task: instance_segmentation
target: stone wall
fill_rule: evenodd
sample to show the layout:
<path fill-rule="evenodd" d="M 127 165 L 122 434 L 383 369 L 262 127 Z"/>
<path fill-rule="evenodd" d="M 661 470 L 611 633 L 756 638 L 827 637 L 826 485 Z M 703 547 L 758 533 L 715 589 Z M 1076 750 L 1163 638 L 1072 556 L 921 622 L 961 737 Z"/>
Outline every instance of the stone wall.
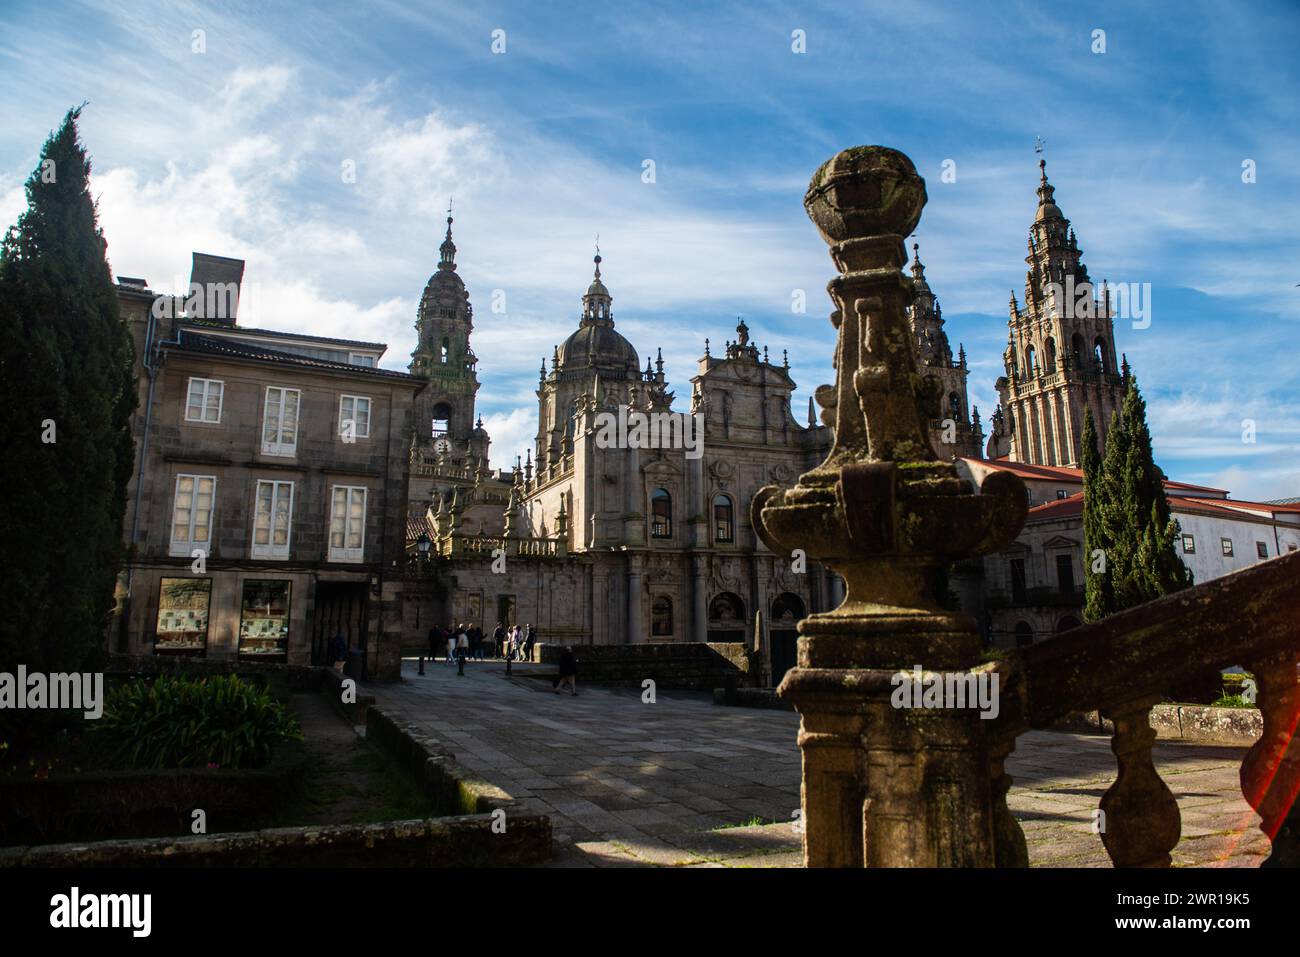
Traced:
<path fill-rule="evenodd" d="M 657 687 L 711 692 L 715 689 L 753 684 L 758 675 L 751 671 L 748 653 L 743 643 L 721 643 L 671 642 L 624 645 L 584 646 L 576 648 L 579 682 L 639 686 L 647 678 L 655 681 Z M 546 664 L 558 665 L 563 646 L 540 644 L 534 649 L 534 659 Z"/>
<path fill-rule="evenodd" d="M 1150 720 L 1158 738 L 1242 745 L 1247 746 L 1257 742 L 1263 731 L 1263 714 L 1257 708 L 1235 708 L 1167 703 L 1155 705 L 1151 710 Z M 1113 724 L 1093 711 L 1073 714 L 1055 726 L 1057 730 L 1112 735 Z"/>

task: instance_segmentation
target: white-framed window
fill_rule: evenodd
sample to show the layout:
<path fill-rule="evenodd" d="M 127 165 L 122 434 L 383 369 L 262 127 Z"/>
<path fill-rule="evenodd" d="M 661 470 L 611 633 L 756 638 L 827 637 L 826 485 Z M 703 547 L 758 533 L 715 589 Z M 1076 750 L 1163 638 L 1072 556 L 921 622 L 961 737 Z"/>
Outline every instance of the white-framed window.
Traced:
<path fill-rule="evenodd" d="M 329 549 L 329 560 L 336 562 L 363 562 L 364 538 L 367 491 L 366 487 L 336 486 L 332 487 Z"/>
<path fill-rule="evenodd" d="M 254 514 L 252 546 L 252 558 L 287 559 L 289 555 L 294 485 L 293 481 L 259 480 L 257 484 Z"/>
<path fill-rule="evenodd" d="M 215 503 L 216 477 L 209 475 L 178 474 L 176 478 L 173 506 L 172 528 L 169 555 L 190 558 L 195 548 L 204 549 L 205 554 L 210 550 L 212 521 Z"/>
<path fill-rule="evenodd" d="M 185 417 L 185 421 L 212 423 L 220 423 L 223 406 L 224 390 L 224 382 L 219 380 L 190 377 L 188 383 Z"/>
<path fill-rule="evenodd" d="M 375 365 L 375 358 L 372 354 L 356 353 L 350 353 L 349 358 L 349 364 L 373 368 Z"/>
<path fill-rule="evenodd" d="M 1183 534 L 1182 539 L 1183 549 L 1185 554 L 1194 554 L 1196 550 L 1195 545 L 1195 540 L 1194 535 L 1188 534 Z"/>
<path fill-rule="evenodd" d="M 352 439 L 370 437 L 371 401 L 369 397 L 350 395 L 341 395 L 339 409 L 339 423 L 338 434 L 343 441 L 348 442 Z"/>
<path fill-rule="evenodd" d="M 278 387 L 267 387 L 265 398 L 262 449 L 263 454 L 281 456 L 294 456 L 296 451 L 301 395 L 300 390 Z"/>

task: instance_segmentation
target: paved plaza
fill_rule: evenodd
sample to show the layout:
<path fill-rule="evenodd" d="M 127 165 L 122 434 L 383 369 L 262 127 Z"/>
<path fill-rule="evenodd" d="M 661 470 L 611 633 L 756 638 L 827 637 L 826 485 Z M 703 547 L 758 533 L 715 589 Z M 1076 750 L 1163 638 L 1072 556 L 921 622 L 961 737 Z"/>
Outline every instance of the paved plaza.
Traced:
<path fill-rule="evenodd" d="M 426 662 L 426 675 L 418 675 L 415 661 L 405 661 L 402 684 L 370 687 L 381 707 L 438 739 L 458 760 L 533 810 L 550 815 L 555 835 L 555 866 L 796 866 L 801 862 L 793 812 L 799 807 L 800 764 L 796 738 L 799 716 L 787 711 L 714 706 L 708 694 L 659 690 L 655 704 L 643 703 L 640 689 L 581 685 L 579 697 L 553 694 L 546 666 L 517 665 L 509 678 L 501 661 L 468 662 L 464 678 L 441 662 Z M 1015 780 L 1008 803 L 1025 832 L 1032 866 L 1107 867 L 1110 863 L 1092 826 L 1093 811 L 1116 774 L 1108 737 L 1036 731 L 1021 737 L 1007 768 Z M 1173 856 L 1179 866 L 1257 866 L 1269 850 L 1256 816 L 1241 796 L 1237 775 L 1245 748 L 1160 742 L 1154 751 L 1157 767 L 1179 801 L 1183 837 Z"/>

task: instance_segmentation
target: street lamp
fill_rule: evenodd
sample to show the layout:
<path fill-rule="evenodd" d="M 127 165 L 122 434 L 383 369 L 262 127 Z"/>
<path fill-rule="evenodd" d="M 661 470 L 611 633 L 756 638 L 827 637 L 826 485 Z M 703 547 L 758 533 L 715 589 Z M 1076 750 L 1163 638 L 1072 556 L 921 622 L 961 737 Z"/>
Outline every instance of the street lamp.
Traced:
<path fill-rule="evenodd" d="M 427 559 L 428 553 L 431 545 L 431 541 L 426 531 L 421 533 L 417 540 L 417 546 L 421 559 Z"/>

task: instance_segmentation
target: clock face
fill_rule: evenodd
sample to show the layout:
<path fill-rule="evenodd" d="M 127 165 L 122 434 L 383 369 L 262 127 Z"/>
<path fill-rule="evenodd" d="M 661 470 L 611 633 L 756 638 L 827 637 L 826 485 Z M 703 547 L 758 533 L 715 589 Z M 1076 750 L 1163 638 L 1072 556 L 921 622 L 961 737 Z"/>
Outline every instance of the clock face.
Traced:
<path fill-rule="evenodd" d="M 451 451 L 451 442 L 445 438 L 441 438 L 434 444 L 435 451 L 439 454 L 446 454 Z"/>

